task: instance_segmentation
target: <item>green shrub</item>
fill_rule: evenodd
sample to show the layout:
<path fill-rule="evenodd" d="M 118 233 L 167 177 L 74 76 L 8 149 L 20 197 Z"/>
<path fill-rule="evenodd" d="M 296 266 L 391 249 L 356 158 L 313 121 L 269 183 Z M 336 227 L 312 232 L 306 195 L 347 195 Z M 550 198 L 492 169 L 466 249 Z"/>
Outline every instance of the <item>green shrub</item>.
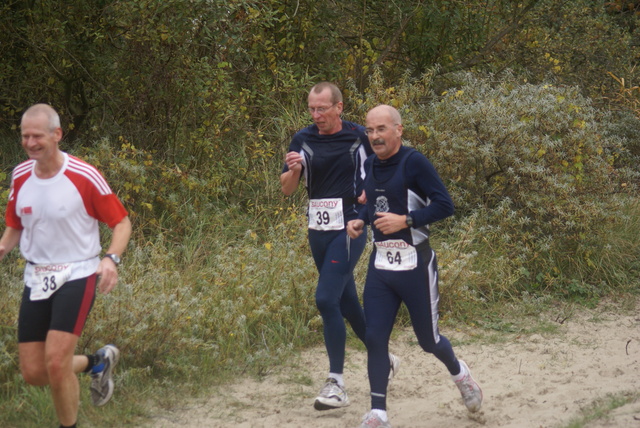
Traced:
<path fill-rule="evenodd" d="M 588 298 L 599 295 L 603 287 L 611 284 L 598 275 L 597 255 L 608 239 L 601 234 L 615 223 L 623 203 L 613 195 L 629 191 L 638 173 L 628 168 L 616 168 L 616 161 L 626 150 L 624 139 L 612 131 L 607 113 L 599 110 L 575 88 L 520 83 L 511 75 L 480 77 L 470 74 L 459 74 L 459 84 L 444 93 L 424 109 L 423 136 L 414 136 L 417 148 L 426 153 L 444 178 L 455 201 L 462 224 L 473 225 L 471 233 L 479 254 L 489 259 L 472 264 L 475 268 L 493 263 L 492 272 L 500 272 L 495 267 L 504 265 L 506 276 L 500 274 L 501 280 L 510 279 L 517 288 L 498 286 L 481 289 L 482 295 L 496 294 L 500 297 L 520 291 L 557 293 Z"/>
<path fill-rule="evenodd" d="M 424 153 L 434 164 L 451 193 L 457 211 L 456 221 L 433 225 L 436 231 L 448 228 L 451 236 L 442 238 L 443 283 L 459 283 L 465 298 L 480 301 L 516 297 L 522 292 L 559 294 L 582 298 L 598 297 L 607 287 L 623 285 L 602 270 L 603 266 L 597 261 L 609 242 L 608 232 L 620 226 L 620 212 L 630 202 L 614 195 L 631 193 L 638 181 L 638 167 L 631 164 L 629 150 L 631 125 L 612 124 L 614 117 L 597 107 L 576 88 L 546 84 L 533 85 L 521 81 L 509 73 L 485 76 L 469 73 L 452 74 L 442 79 L 435 70 L 418 81 L 407 76 L 396 87 L 386 87 L 380 72 L 374 73 L 366 92 L 355 96 L 361 115 L 377 103 L 388 103 L 398 108 L 402 115 L 406 142 Z M 434 89 L 448 83 L 448 89 L 436 93 Z"/>

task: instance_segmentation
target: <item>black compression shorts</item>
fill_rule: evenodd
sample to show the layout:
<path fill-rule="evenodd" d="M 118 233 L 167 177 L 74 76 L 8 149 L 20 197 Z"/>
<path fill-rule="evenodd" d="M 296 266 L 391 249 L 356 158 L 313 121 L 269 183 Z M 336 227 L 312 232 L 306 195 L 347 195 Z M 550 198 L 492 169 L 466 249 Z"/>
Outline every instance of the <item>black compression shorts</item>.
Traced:
<path fill-rule="evenodd" d="M 18 323 L 18 342 L 41 342 L 45 341 L 49 330 L 55 330 L 68 332 L 80 336 L 95 299 L 96 283 L 97 276 L 94 274 L 88 277 L 70 281 L 66 283 L 48 299 L 35 301 L 30 301 L 30 288 L 25 286 L 20 309 Z"/>

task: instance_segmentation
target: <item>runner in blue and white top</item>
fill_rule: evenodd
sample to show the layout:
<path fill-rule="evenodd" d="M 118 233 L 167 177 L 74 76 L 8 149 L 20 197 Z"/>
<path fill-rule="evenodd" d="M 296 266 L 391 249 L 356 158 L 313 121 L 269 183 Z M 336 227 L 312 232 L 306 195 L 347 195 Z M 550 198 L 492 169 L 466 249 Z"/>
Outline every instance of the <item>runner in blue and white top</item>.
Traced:
<path fill-rule="evenodd" d="M 313 86 L 308 96 L 308 108 L 314 123 L 295 134 L 290 144 L 280 179 L 283 193 L 290 196 L 298 187 L 299 181 L 303 177 L 309 198 L 308 213 L 308 237 L 313 258 L 319 273 L 319 278 L 316 290 L 316 304 L 322 316 L 325 343 L 329 359 L 329 374 L 324 386 L 314 402 L 314 407 L 319 411 L 347 406 L 349 402 L 344 386 L 343 374 L 346 338 L 345 317 L 358 337 L 364 342 L 365 328 L 364 313 L 359 301 L 353 274 L 353 270 L 366 244 L 366 234 L 356 239 L 350 239 L 346 233 L 346 222 L 355 218 L 362 205 L 358 204 L 357 197 L 361 195 L 364 176 L 364 161 L 372 152 L 363 126 L 341 119 L 343 105 L 341 92 L 334 84 L 323 82 Z"/>
<path fill-rule="evenodd" d="M 482 402 L 482 393 L 465 363 L 457 359 L 449 340 L 438 332 L 438 306 L 439 298 L 436 254 L 429 246 L 429 224 L 453 215 L 454 208 L 450 196 L 432 164 L 420 152 L 402 145 L 402 126 L 400 114 L 392 106 L 382 105 L 370 110 L 366 120 L 366 131 L 375 155 L 365 161 L 366 177 L 364 187 L 367 208 L 359 211 L 359 218 L 348 222 L 347 232 L 354 240 L 362 236 L 366 223 L 372 226 L 374 246 L 370 259 L 363 298 L 366 321 L 366 342 L 368 353 L 368 372 L 371 390 L 371 411 L 366 414 L 361 427 L 390 427 L 386 410 L 386 398 L 389 368 L 388 343 L 401 302 L 407 307 L 418 342 L 425 352 L 434 354 L 446 367 L 460 391 L 468 411 L 475 412 L 479 410 Z"/>
<path fill-rule="evenodd" d="M 309 198 L 309 228 L 313 230 L 344 230 L 347 220 L 357 217 L 357 196 L 361 194 L 364 175 L 363 162 L 372 153 L 363 126 L 342 120 L 337 116 L 339 130 L 333 134 L 325 134 L 317 124 L 310 125 L 294 135 L 289 147 L 289 156 L 294 158 L 300 167 L 298 171 L 294 165 L 293 171 L 288 168 L 289 162 L 285 163 L 283 170 L 284 176 L 288 172 L 293 175 L 291 181 L 297 186 L 296 174 L 303 177 Z M 314 111 L 313 116 L 325 117 Z"/>

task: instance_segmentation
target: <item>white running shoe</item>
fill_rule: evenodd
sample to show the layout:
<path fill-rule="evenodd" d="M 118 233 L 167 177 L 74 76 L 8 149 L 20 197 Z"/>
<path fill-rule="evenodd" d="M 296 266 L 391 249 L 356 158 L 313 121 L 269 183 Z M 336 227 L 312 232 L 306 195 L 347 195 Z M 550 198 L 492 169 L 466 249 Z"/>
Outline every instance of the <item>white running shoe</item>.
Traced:
<path fill-rule="evenodd" d="M 314 407 L 317 410 L 326 410 L 344 407 L 348 406 L 350 403 L 346 392 L 344 388 L 338 385 L 337 379 L 331 378 L 327 378 L 326 382 L 315 400 Z"/>
<path fill-rule="evenodd" d="M 377 414 L 371 411 L 365 415 L 361 424 L 359 428 L 392 428 L 389 421 L 383 421 Z"/>
<path fill-rule="evenodd" d="M 395 355 L 391 353 L 389 353 L 390 365 L 390 370 L 388 379 L 392 380 L 399 370 L 400 364 L 400 358 Z"/>
<path fill-rule="evenodd" d="M 114 384 L 112 376 L 113 370 L 119 359 L 119 350 L 113 345 L 107 345 L 96 352 L 101 357 L 101 361 L 94 369 L 101 370 L 96 372 L 92 370 L 90 374 L 92 379 L 90 388 L 92 403 L 96 406 L 101 406 L 107 403 L 110 399 L 113 393 L 114 388 Z"/>
<path fill-rule="evenodd" d="M 473 413 L 479 411 L 482 403 L 483 397 L 481 389 L 477 383 L 472 377 L 469 369 L 465 362 L 461 360 L 458 360 L 462 371 L 466 373 L 464 377 L 458 381 L 454 381 L 460 392 L 464 401 L 464 403 L 468 410 Z"/>

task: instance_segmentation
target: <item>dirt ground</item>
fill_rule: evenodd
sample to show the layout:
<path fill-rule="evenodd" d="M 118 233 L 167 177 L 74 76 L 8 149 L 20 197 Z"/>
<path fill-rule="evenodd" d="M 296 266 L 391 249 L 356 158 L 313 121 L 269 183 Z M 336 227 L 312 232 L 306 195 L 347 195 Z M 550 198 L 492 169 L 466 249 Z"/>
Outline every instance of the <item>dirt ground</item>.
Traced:
<path fill-rule="evenodd" d="M 609 409 L 613 397 L 622 398 L 635 397 L 631 402 L 610 411 L 581 426 L 592 428 L 640 428 L 640 298 L 630 312 L 609 304 L 593 310 L 578 309 L 568 316 L 552 310 L 540 317 L 560 326 L 557 332 L 528 334 L 489 332 L 482 330 L 448 331 L 443 327 L 440 332 L 452 340 L 457 355 L 466 361 L 483 390 L 484 399 L 481 411 L 475 414 L 468 413 L 444 366 L 417 346 L 410 328 L 394 334 L 390 349 L 402 359 L 400 370 L 388 388 L 388 414 L 393 428 L 452 427 L 474 428 L 485 427 L 540 428 L 564 427 L 596 409 L 599 403 Z M 345 370 L 345 382 L 351 405 L 341 410 L 314 411 L 313 401 L 326 376 L 328 361 L 323 347 L 304 352 L 285 366 L 277 368 L 263 380 L 244 378 L 211 394 L 209 398 L 187 400 L 184 405 L 171 411 L 161 411 L 148 427 L 285 428 L 327 428 L 358 427 L 364 414 L 369 410 L 369 388 L 366 370 L 366 353 L 360 350 L 348 349 Z"/>

